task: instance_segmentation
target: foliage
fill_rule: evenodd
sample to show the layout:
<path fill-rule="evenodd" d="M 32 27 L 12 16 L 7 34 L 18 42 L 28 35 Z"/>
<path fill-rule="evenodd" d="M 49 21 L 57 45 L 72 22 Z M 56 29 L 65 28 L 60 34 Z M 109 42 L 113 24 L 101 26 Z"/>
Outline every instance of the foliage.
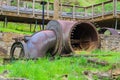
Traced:
<path fill-rule="evenodd" d="M 49 58 L 40 58 L 40 59 L 35 61 L 31 60 L 27 61 L 23 60 L 19 61 L 15 61 L 9 64 L 5 65 L 1 67 L 0 68 L 1 71 L 0 72 L 6 70 L 10 71 L 9 72 L 9 77 L 19 77 L 26 78 L 32 80 L 63 80 L 63 76 L 66 75 L 67 75 L 68 80 L 87 80 L 84 74 L 82 73 L 87 70 L 90 71 L 94 71 L 92 72 L 99 71 L 99 72 L 108 71 L 110 68 L 111 70 L 111 65 L 114 63 L 119 62 L 120 60 L 119 58 L 120 56 L 119 52 L 103 51 L 97 50 L 92 52 L 94 53 L 92 54 L 96 54 L 100 55 L 105 54 L 109 54 L 113 55 L 112 57 L 110 56 L 102 57 L 104 56 L 98 56 L 98 58 L 102 59 L 100 60 L 105 60 L 109 62 L 110 63 L 112 64 L 110 65 L 106 66 L 96 65 L 98 64 L 88 63 L 87 61 L 87 57 L 82 56 L 80 57 L 65 57 L 57 58 L 56 56 L 55 60 L 50 61 Z M 95 79 L 98 80 L 98 78 L 96 75 Z"/>
<path fill-rule="evenodd" d="M 90 5 L 102 2 L 106 1 L 108 0 L 60 0 L 60 2 L 71 4 L 79 5 L 84 6 L 90 6 Z"/>
<path fill-rule="evenodd" d="M 32 24 L 31 31 L 30 30 L 30 26 L 31 25 L 27 24 L 13 23 L 9 22 L 7 25 L 7 27 L 5 27 L 3 26 L 3 22 L 0 22 L 0 32 L 12 32 L 26 34 L 32 34 L 34 31 L 35 26 L 36 25 Z M 36 31 L 40 31 L 40 27 L 41 26 L 37 25 Z"/>

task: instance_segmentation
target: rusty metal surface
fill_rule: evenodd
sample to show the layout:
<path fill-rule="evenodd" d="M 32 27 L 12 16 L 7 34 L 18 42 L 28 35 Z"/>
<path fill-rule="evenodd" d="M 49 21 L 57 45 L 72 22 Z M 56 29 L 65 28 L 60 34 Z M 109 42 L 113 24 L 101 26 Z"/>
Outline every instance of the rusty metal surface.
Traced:
<path fill-rule="evenodd" d="M 13 45 L 11 49 L 11 54 L 13 58 L 14 54 L 14 49 L 17 45 L 18 48 L 20 44 L 21 45 L 22 51 L 20 51 L 24 53 L 20 53 L 20 57 L 32 58 L 45 57 L 49 52 L 51 56 L 58 55 L 66 54 L 70 54 L 72 52 L 77 52 L 82 50 L 91 51 L 98 47 L 98 34 L 96 29 L 94 25 L 89 22 L 81 22 L 71 21 L 55 20 L 51 20 L 46 27 L 46 30 L 41 31 L 34 34 L 30 36 L 25 36 L 24 38 L 16 39 L 14 40 L 16 41 Z"/>
<path fill-rule="evenodd" d="M 68 21 L 60 20 L 56 21 L 52 20 L 54 21 L 50 21 L 48 24 L 46 29 L 51 29 L 55 31 L 58 37 L 57 36 L 58 43 L 58 47 L 57 45 L 58 49 L 58 53 L 57 51 L 58 54 L 65 53 L 67 52 L 68 53 L 72 52 L 71 51 L 70 47 L 66 47 L 69 45 L 66 43 L 67 42 L 65 41 L 70 42 L 69 37 L 69 33 L 72 27 L 75 23 L 76 23 L 78 22 Z"/>
<path fill-rule="evenodd" d="M 52 53 L 52 51 L 54 48 L 56 44 L 56 36 L 54 32 L 55 31 L 49 30 L 43 30 L 45 31 L 38 32 L 34 34 L 31 36 L 25 36 L 24 39 L 21 40 L 23 41 L 20 41 L 21 39 L 18 38 L 18 40 L 16 39 L 15 38 L 15 43 L 12 45 L 10 53 L 12 59 L 13 57 L 14 59 L 15 52 L 14 52 L 17 47 L 21 48 L 21 50 L 19 54 L 19 58 L 25 57 L 26 58 L 33 58 L 44 57 L 47 53 L 48 51 Z"/>
<path fill-rule="evenodd" d="M 60 55 L 61 53 L 68 54 L 71 52 L 74 52 L 84 50 L 90 51 L 95 49 L 97 47 L 98 43 L 98 34 L 96 29 L 94 25 L 89 22 L 83 22 L 69 21 L 60 20 L 56 21 L 50 21 L 48 24 L 46 29 L 50 29 L 54 30 L 57 34 L 59 42 L 59 47 L 58 47 L 60 51 Z"/>
<path fill-rule="evenodd" d="M 71 30 L 70 35 L 71 39 L 70 37 L 71 42 L 70 43 L 73 50 L 73 52 L 78 52 L 82 50 L 88 51 L 92 51 L 93 50 L 97 47 L 98 43 L 98 34 L 94 25 L 89 22 L 79 22 L 75 24 L 74 25 Z M 79 42 L 76 42 L 77 41 Z"/>
<path fill-rule="evenodd" d="M 50 48 L 52 51 L 52 48 L 53 50 L 56 44 L 56 36 L 54 31 L 50 30 L 45 30 L 40 32 L 39 32 L 33 35 L 29 41 L 27 42 L 27 46 L 29 53 L 27 56 L 31 58 L 33 58 L 42 57 L 46 55 L 46 54 L 49 50 Z"/>
<path fill-rule="evenodd" d="M 11 59 L 20 58 L 26 58 L 28 57 L 24 56 L 28 54 L 28 51 L 26 41 L 24 37 L 17 37 L 15 38 L 11 38 L 16 41 L 12 44 L 10 52 L 10 57 Z M 17 50 L 19 53 L 17 53 L 16 54 L 16 49 L 19 48 L 19 51 Z M 17 54 L 17 56 L 15 55 Z"/>
<path fill-rule="evenodd" d="M 62 32 L 61 25 L 58 21 L 54 20 L 53 20 L 49 22 L 46 27 L 46 30 L 53 30 L 56 34 L 56 42 L 57 40 L 55 48 L 52 54 L 53 55 L 60 54 L 61 52 L 62 46 L 62 42 L 63 38 L 62 40 L 63 36 L 62 38 Z"/>
<path fill-rule="evenodd" d="M 100 28 L 102 29 L 98 30 L 99 34 L 105 34 L 105 33 L 107 30 L 110 31 L 110 35 L 119 35 L 118 31 L 112 28 L 111 28 L 103 27 L 105 28 Z"/>

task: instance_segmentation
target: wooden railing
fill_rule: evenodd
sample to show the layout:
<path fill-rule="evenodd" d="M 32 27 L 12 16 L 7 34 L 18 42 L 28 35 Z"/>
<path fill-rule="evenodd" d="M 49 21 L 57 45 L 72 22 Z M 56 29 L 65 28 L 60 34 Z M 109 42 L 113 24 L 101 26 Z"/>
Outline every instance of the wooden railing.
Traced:
<path fill-rule="evenodd" d="M 103 18 L 105 17 L 105 15 L 111 14 L 115 17 L 116 17 L 120 10 L 120 0 L 111 0 L 97 4 L 85 7 L 74 6 L 68 5 L 64 5 L 60 6 L 62 5 L 59 6 L 63 8 L 63 9 L 67 9 L 67 10 L 71 8 L 72 8 L 71 11 L 71 12 L 73 16 L 73 18 L 83 18 L 88 19 L 86 18 L 93 19 L 96 17 L 100 17 L 99 16 Z M 59 11 L 62 12 L 66 12 L 64 11 Z M 66 7 L 68 8 L 65 8 Z"/>
<path fill-rule="evenodd" d="M 82 17 L 80 18 L 84 17 L 84 11 L 85 13 L 84 9 L 85 11 L 84 7 L 77 6 L 73 5 L 70 5 L 60 4 L 60 14 L 61 12 L 60 17 L 68 17 L 73 18 L 73 19 L 77 17 L 79 18 Z"/>
<path fill-rule="evenodd" d="M 6 0 L 1 0 L 0 2 L 1 2 L 0 6 L 0 10 L 1 12 L 5 10 L 6 10 L 10 11 L 11 9 L 11 12 L 13 7 L 13 11 L 16 12 L 18 16 L 19 15 L 22 13 L 29 13 L 33 15 L 34 18 L 37 13 L 37 15 L 42 14 L 42 5 L 40 5 L 40 2 L 35 0 L 14 0 L 15 1 L 18 3 L 16 5 L 12 5 L 11 3 L 11 5 L 5 4 L 2 3 Z M 53 14 L 54 8 L 53 3 L 47 2 L 47 4 L 45 6 L 45 16 L 46 14 L 49 19 L 49 16 L 53 16 Z M 28 5 L 30 6 L 24 7 L 26 6 L 22 5 L 21 4 L 22 1 L 28 1 L 26 3 L 30 4 Z M 5 6 L 6 9 L 4 9 Z"/>
<path fill-rule="evenodd" d="M 105 14 L 106 15 L 112 14 L 115 18 L 117 16 L 117 12 L 120 11 L 120 0 L 111 0 L 97 4 L 86 7 L 85 8 L 85 17 L 89 18 L 93 18 L 92 19 L 96 17 L 100 17 L 104 18 Z"/>
<path fill-rule="evenodd" d="M 111 14 L 115 17 L 116 17 L 120 10 L 120 0 L 111 0 L 97 4 L 85 7 L 82 7 L 74 5 L 62 4 L 61 2 L 59 5 L 59 10 L 58 15 L 59 13 L 59 18 L 67 18 L 78 19 L 76 18 L 81 19 L 94 19 L 96 17 L 100 17 L 104 18 L 105 16 L 106 15 Z M 22 1 L 26 1 L 30 3 L 28 4 L 32 4 L 30 6 L 26 8 L 26 10 L 29 9 L 28 12 L 30 9 L 30 11 L 34 18 L 36 15 L 37 14 L 43 14 L 41 13 L 42 11 L 42 6 L 40 5 L 40 1 L 38 0 L 14 0 L 18 2 L 17 3 L 16 7 L 17 7 L 16 11 L 17 15 L 20 15 L 22 13 L 21 8 L 25 7 L 19 3 Z M 45 14 L 47 17 L 48 18 L 52 16 L 54 16 L 54 3 L 48 2 L 47 3 L 45 6 Z M 2 9 L 2 6 L 5 4 L 1 4 L 0 6 L 0 12 L 4 11 Z M 4 1 L 6 0 L 1 0 L 1 3 Z M 13 6 L 12 4 L 11 6 Z"/>

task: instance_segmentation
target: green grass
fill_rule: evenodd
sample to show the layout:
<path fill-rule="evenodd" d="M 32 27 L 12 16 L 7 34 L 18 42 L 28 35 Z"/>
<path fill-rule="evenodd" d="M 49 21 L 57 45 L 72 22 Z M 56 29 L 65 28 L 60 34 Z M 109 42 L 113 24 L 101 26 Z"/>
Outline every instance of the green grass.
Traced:
<path fill-rule="evenodd" d="M 101 57 L 103 56 L 98 56 L 99 59 L 104 60 L 112 64 L 115 63 L 119 63 L 120 59 L 119 56 L 120 58 L 120 52 L 105 51 L 96 50 L 92 53 L 96 54 L 105 55 L 110 55 L 112 56 Z"/>
<path fill-rule="evenodd" d="M 118 52 L 116 52 L 104 51 L 97 50 L 92 53 L 94 54 L 99 54 L 97 55 L 106 54 L 112 54 L 112 56 L 105 56 L 107 57 L 98 56 L 99 59 L 102 60 L 108 61 L 110 64 L 109 66 L 103 66 L 91 63 L 88 63 L 86 59 L 88 58 L 81 56 L 83 57 L 60 57 L 62 58 L 56 57 L 56 59 L 52 61 L 49 60 L 49 58 L 40 58 L 40 59 L 35 61 L 31 60 L 27 61 L 16 61 L 6 65 L 4 65 L 1 67 L 0 68 L 0 72 L 5 71 L 3 70 L 8 70 L 9 72 L 8 78 L 9 77 L 19 77 L 26 78 L 32 80 L 64 80 L 62 79 L 63 77 L 61 76 L 68 75 L 68 80 L 87 80 L 84 74 L 82 73 L 87 70 L 90 71 L 97 71 L 101 72 L 110 70 L 113 63 L 119 62 L 120 61 L 119 56 L 120 58 L 120 53 Z M 98 80 L 98 77 L 96 77 L 96 80 Z"/>
<path fill-rule="evenodd" d="M 32 24 L 31 31 L 30 30 L 30 26 L 31 25 L 27 24 L 13 23 L 9 22 L 7 26 L 8 27 L 3 27 L 3 22 L 0 22 L 0 32 L 11 32 L 23 34 L 33 34 L 34 32 L 34 26 L 36 25 Z M 40 29 L 39 25 L 37 25 L 36 29 L 36 33 L 38 31 L 40 31 Z"/>
<path fill-rule="evenodd" d="M 32 32 L 20 31 L 12 29 L 4 28 L 0 28 L 0 32 L 10 32 L 23 34 L 32 34 Z"/>

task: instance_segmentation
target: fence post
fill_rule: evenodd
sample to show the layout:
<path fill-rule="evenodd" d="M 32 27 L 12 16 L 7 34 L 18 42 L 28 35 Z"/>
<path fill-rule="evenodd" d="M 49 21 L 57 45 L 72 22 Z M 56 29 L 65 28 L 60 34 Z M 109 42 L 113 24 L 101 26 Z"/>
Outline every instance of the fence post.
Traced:
<path fill-rule="evenodd" d="M 59 0 L 54 0 L 54 16 L 53 16 L 55 20 L 59 19 Z"/>
<path fill-rule="evenodd" d="M 7 6 L 10 6 L 11 2 L 10 0 L 5 1 L 7 2 Z"/>
<path fill-rule="evenodd" d="M 49 2 L 47 2 L 47 17 L 49 20 Z"/>
<path fill-rule="evenodd" d="M 33 10 L 33 18 L 35 15 L 35 0 L 33 0 L 32 6 Z"/>
<path fill-rule="evenodd" d="M 17 15 L 21 14 L 20 13 L 19 11 L 20 7 L 20 0 L 17 0 Z"/>
<path fill-rule="evenodd" d="M 30 32 L 32 32 L 32 23 L 30 23 Z"/>
<path fill-rule="evenodd" d="M 23 5 L 23 7 L 26 8 L 26 2 L 24 0 Z"/>
<path fill-rule="evenodd" d="M 37 24 L 38 24 L 38 22 L 37 19 L 35 20 L 35 26 L 34 26 L 34 29 L 33 32 L 36 32 Z M 43 27 L 42 27 L 43 28 Z M 43 29 L 42 30 L 43 30 Z"/>
<path fill-rule="evenodd" d="M 0 12 L 2 15 L 2 4 L 3 0 L 1 0 L 0 7 Z"/>
<path fill-rule="evenodd" d="M 92 19 L 94 19 L 94 5 L 92 5 Z"/>
<path fill-rule="evenodd" d="M 102 6 L 102 18 L 104 18 L 105 6 L 104 8 L 105 5 L 103 1 Z"/>
<path fill-rule="evenodd" d="M 5 16 L 4 20 L 5 18 L 4 23 L 3 27 L 6 28 L 7 28 L 8 21 L 6 16 Z"/>
<path fill-rule="evenodd" d="M 62 18 L 62 7 L 63 7 L 61 2 L 60 9 L 60 18 Z"/>
<path fill-rule="evenodd" d="M 73 14 L 72 15 L 73 19 L 75 19 L 75 6 L 73 4 L 73 12 L 72 10 Z"/>
<path fill-rule="evenodd" d="M 113 16 L 116 17 L 117 17 L 117 0 L 113 0 Z"/>
<path fill-rule="evenodd" d="M 84 16 L 86 19 L 87 15 L 87 8 L 85 6 L 84 9 L 85 13 L 84 11 Z"/>

